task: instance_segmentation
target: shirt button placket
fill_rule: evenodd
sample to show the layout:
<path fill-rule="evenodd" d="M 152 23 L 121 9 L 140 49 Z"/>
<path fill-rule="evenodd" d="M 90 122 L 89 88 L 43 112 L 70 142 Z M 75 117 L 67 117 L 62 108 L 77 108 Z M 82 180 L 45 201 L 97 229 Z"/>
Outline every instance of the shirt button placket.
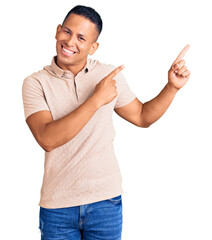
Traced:
<path fill-rule="evenodd" d="M 80 84 L 79 77 L 75 77 L 76 91 L 78 101 L 79 103 L 81 98 L 80 94 L 81 90 L 80 92 Z"/>
<path fill-rule="evenodd" d="M 78 85 L 76 79 L 76 77 L 73 78 L 74 81 L 75 89 L 77 99 L 79 102 L 78 89 Z"/>

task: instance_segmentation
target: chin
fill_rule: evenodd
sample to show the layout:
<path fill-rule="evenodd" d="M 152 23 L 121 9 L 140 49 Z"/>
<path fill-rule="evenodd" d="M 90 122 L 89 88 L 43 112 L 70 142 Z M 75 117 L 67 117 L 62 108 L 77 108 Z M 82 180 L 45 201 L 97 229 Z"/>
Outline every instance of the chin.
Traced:
<path fill-rule="evenodd" d="M 65 63 L 70 63 L 68 62 L 72 63 L 74 61 L 72 59 L 65 57 L 60 54 L 57 54 L 57 58 L 60 62 Z"/>

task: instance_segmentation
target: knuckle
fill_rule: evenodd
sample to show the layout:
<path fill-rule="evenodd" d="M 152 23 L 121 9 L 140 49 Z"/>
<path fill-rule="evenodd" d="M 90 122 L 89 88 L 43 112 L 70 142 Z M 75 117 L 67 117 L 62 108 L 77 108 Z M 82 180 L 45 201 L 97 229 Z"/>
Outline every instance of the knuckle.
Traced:
<path fill-rule="evenodd" d="M 181 65 L 185 65 L 185 60 L 182 60 L 180 61 Z"/>
<path fill-rule="evenodd" d="M 173 69 L 176 69 L 177 68 L 177 64 L 174 64 L 173 67 Z"/>

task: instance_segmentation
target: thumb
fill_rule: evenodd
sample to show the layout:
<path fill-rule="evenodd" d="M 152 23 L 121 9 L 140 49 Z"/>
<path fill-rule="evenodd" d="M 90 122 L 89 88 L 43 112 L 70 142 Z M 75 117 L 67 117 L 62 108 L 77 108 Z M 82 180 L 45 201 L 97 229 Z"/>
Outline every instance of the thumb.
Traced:
<path fill-rule="evenodd" d="M 173 72 L 177 73 L 178 72 L 177 68 L 178 70 L 178 64 L 173 64 L 171 68 L 173 71 Z"/>

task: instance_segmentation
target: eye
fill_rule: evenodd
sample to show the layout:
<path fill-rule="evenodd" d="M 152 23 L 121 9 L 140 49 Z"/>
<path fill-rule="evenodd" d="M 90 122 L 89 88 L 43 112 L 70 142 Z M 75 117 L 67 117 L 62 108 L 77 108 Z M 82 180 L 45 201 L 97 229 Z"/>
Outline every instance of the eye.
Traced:
<path fill-rule="evenodd" d="M 85 39 L 84 38 L 79 36 L 79 39 L 85 41 Z"/>
<path fill-rule="evenodd" d="M 71 33 L 69 31 L 65 30 L 64 31 L 64 32 L 69 33 Z"/>

